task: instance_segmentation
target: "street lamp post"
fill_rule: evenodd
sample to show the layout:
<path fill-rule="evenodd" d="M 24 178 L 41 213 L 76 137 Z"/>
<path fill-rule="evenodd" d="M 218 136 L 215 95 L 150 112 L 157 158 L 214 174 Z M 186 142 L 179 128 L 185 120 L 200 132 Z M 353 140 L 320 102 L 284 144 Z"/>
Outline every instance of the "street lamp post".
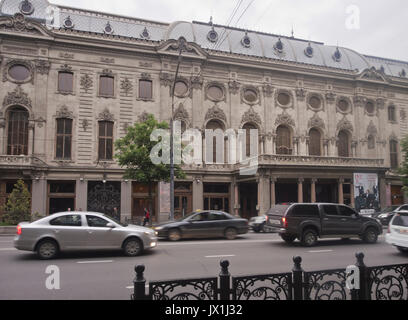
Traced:
<path fill-rule="evenodd" d="M 174 164 L 174 103 L 175 87 L 179 71 L 180 66 L 182 59 L 182 52 L 184 48 L 186 40 L 182 37 L 178 38 L 179 49 L 178 62 L 174 79 L 172 87 L 171 95 L 172 101 L 171 113 L 170 126 L 170 220 L 174 220 L 174 190 L 175 186 L 174 179 L 175 181 Z"/>

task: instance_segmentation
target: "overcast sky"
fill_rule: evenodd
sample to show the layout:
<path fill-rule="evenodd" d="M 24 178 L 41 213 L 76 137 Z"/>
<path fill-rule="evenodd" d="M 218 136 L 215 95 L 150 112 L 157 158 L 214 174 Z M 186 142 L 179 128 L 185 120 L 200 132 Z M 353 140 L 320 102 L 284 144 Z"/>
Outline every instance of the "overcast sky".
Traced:
<path fill-rule="evenodd" d="M 341 0 L 193 0 L 50 0 L 51 3 L 106 12 L 169 23 L 176 21 L 199 21 L 208 22 L 211 15 L 215 24 L 227 25 L 236 5 L 241 3 L 230 25 L 236 27 L 290 36 L 293 25 L 294 37 L 323 42 L 328 45 L 337 45 L 353 49 L 360 53 L 399 60 L 408 61 L 408 0 L 357 0 L 353 1 Z"/>

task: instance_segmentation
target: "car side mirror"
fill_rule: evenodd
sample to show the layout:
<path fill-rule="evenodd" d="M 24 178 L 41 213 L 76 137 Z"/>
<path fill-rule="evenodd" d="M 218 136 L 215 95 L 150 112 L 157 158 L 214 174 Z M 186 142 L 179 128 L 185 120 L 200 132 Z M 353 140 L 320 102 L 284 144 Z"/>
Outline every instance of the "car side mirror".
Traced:
<path fill-rule="evenodd" d="M 111 229 L 115 228 L 115 225 L 113 223 L 109 223 L 105 226 L 108 228 L 112 228 Z"/>

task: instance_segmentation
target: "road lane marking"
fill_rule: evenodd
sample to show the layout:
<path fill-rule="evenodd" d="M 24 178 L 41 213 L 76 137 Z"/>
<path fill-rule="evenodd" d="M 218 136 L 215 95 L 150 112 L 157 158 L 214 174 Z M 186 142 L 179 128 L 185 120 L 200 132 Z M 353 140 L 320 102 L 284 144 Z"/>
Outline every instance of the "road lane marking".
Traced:
<path fill-rule="evenodd" d="M 205 256 L 205 258 L 223 258 L 230 257 L 234 257 L 237 255 L 213 255 L 211 256 Z"/>
<path fill-rule="evenodd" d="M 316 250 L 312 251 L 307 251 L 310 253 L 325 253 L 332 252 L 335 250 Z"/>
<path fill-rule="evenodd" d="M 189 242 L 169 243 L 161 243 L 159 242 L 158 246 L 173 246 L 192 245 L 201 245 L 203 244 L 207 245 L 216 244 L 214 245 L 223 244 L 234 244 L 253 243 L 264 243 L 279 242 L 283 242 L 283 240 L 241 240 L 237 241 L 222 241 L 210 242 L 212 241 L 206 242 Z"/>
<path fill-rule="evenodd" d="M 81 264 L 90 264 L 105 263 L 111 263 L 114 261 L 112 260 L 105 260 L 103 261 L 81 261 L 76 263 Z"/>

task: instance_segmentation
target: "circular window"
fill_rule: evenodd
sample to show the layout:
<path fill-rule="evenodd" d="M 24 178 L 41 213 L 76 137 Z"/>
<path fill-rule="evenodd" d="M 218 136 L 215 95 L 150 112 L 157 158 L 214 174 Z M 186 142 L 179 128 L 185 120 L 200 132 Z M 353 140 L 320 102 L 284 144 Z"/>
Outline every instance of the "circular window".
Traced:
<path fill-rule="evenodd" d="M 366 112 L 370 114 L 373 114 L 375 111 L 375 107 L 373 102 L 369 101 L 368 103 L 367 101 L 366 108 Z"/>
<path fill-rule="evenodd" d="M 278 97 L 277 99 L 280 105 L 285 106 L 289 105 L 291 99 L 290 98 L 289 94 L 285 93 L 279 93 Z"/>
<path fill-rule="evenodd" d="M 218 34 L 215 30 L 211 30 L 208 34 L 207 37 L 210 42 L 216 42 L 218 39 Z"/>
<path fill-rule="evenodd" d="M 185 96 L 188 92 L 188 88 L 187 84 L 183 81 L 177 81 L 175 85 L 175 91 L 174 91 L 177 96 Z"/>
<path fill-rule="evenodd" d="M 23 65 L 13 65 L 15 66 L 10 67 L 8 71 L 10 77 L 15 80 L 18 81 L 25 81 L 29 78 L 31 74 L 30 69 Z"/>
<path fill-rule="evenodd" d="M 31 15 L 34 11 L 34 6 L 27 0 L 21 2 L 19 8 L 20 8 L 20 12 L 24 14 L 25 15 Z"/>
<path fill-rule="evenodd" d="M 313 48 L 309 45 L 305 50 L 305 55 L 308 57 L 313 57 L 314 52 Z"/>
<path fill-rule="evenodd" d="M 107 24 L 104 29 L 105 33 L 110 34 L 113 32 L 113 29 L 111 25 L 109 24 L 111 23 L 107 23 Z"/>
<path fill-rule="evenodd" d="M 321 108 L 321 103 L 322 105 L 320 98 L 316 96 L 312 96 L 309 100 L 309 104 L 312 108 L 317 110 Z"/>
<path fill-rule="evenodd" d="M 252 89 L 245 89 L 244 92 L 244 99 L 248 102 L 253 103 L 257 101 L 258 99 L 258 95 L 256 91 Z"/>
<path fill-rule="evenodd" d="M 249 48 L 251 44 L 251 42 L 250 38 L 246 35 L 242 40 L 241 42 L 244 47 Z"/>
<path fill-rule="evenodd" d="M 218 101 L 222 100 L 224 96 L 223 90 L 218 86 L 214 85 L 210 85 L 208 89 L 208 96 L 212 99 Z"/>
<path fill-rule="evenodd" d="M 147 39 L 150 37 L 149 31 L 148 31 L 146 27 L 145 27 L 142 33 L 141 32 L 141 37 Z"/>
<path fill-rule="evenodd" d="M 64 24 L 65 28 L 69 28 L 67 29 L 73 28 L 73 23 L 70 17 L 67 17 L 64 22 Z"/>
<path fill-rule="evenodd" d="M 341 99 L 338 104 L 339 109 L 343 112 L 348 112 L 349 110 L 349 104 L 347 100 L 343 99 Z"/>

